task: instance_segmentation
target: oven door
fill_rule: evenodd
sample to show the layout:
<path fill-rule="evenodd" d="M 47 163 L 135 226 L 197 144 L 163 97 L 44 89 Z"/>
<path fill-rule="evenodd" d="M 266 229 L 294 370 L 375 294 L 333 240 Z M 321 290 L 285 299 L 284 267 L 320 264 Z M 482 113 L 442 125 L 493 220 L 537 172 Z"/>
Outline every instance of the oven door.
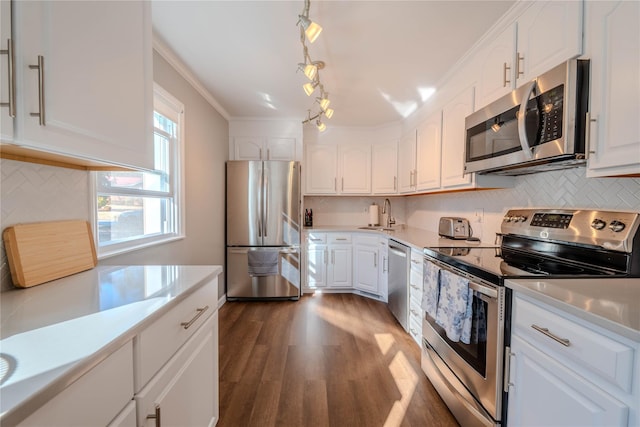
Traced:
<path fill-rule="evenodd" d="M 469 425 L 492 425 L 501 419 L 504 321 L 504 288 L 492 285 L 457 271 L 436 261 L 439 268 L 448 270 L 469 279 L 469 285 L 473 292 L 473 315 L 472 330 L 477 331 L 470 344 L 450 341 L 444 329 L 437 325 L 434 318 L 426 314 L 423 320 L 423 367 L 430 378 L 434 382 L 429 373 L 439 373 L 437 380 L 447 383 L 445 389 L 456 390 L 458 400 L 464 397 L 465 393 L 470 394 L 475 401 L 479 402 L 482 408 L 476 408 L 475 412 L 483 415 L 482 423 L 474 422 Z M 467 410 L 477 402 L 466 400 L 465 405 Z M 460 418 L 450 406 L 457 418 L 468 420 L 467 416 Z"/>

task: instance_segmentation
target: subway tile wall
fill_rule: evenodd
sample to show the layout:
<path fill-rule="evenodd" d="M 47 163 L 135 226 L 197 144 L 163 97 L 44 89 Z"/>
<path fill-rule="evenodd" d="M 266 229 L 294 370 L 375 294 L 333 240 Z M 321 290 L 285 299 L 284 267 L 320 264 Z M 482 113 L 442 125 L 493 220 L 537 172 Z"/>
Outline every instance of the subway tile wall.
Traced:
<path fill-rule="evenodd" d="M 2 230 L 9 226 L 20 223 L 73 219 L 82 219 L 89 220 L 90 216 L 89 183 L 89 173 L 85 171 L 0 159 L 0 223 Z M 12 287 L 4 245 L 3 243 L 0 247 L 0 290 L 4 291 Z"/>

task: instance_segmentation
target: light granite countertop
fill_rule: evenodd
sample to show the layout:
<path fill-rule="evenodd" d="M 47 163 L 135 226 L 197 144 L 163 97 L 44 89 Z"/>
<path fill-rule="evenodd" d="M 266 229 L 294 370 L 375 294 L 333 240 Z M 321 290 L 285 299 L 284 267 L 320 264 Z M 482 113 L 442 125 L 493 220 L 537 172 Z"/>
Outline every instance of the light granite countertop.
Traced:
<path fill-rule="evenodd" d="M 20 422 L 24 415 L 41 406 L 71 383 L 102 361 L 147 326 L 203 285 L 211 281 L 222 272 L 222 266 L 188 266 L 164 265 L 160 266 L 103 266 L 30 288 L 5 291 L 0 296 L 0 360 L 2 364 L 0 372 L 0 423 L 10 425 Z"/>

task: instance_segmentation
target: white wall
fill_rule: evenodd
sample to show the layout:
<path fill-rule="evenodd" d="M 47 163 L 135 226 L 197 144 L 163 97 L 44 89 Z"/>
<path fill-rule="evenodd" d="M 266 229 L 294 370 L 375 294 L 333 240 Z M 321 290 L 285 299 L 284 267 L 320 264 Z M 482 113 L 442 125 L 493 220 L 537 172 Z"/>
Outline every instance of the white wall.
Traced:
<path fill-rule="evenodd" d="M 186 237 L 181 240 L 140 250 L 102 260 L 99 265 L 166 264 L 211 264 L 224 265 L 224 192 L 224 168 L 228 153 L 228 122 L 203 97 L 158 54 L 154 51 L 154 80 L 178 99 L 185 105 L 185 217 Z M 1 174 L 1 214 L 0 221 L 2 229 L 15 223 L 67 219 L 82 219 L 89 220 L 91 205 L 89 194 L 88 172 L 84 171 L 6 160 L 0 162 Z M 2 246 L 0 278 L 3 291 L 12 288 L 6 257 Z M 219 296 L 224 294 L 224 278 L 220 279 Z"/>

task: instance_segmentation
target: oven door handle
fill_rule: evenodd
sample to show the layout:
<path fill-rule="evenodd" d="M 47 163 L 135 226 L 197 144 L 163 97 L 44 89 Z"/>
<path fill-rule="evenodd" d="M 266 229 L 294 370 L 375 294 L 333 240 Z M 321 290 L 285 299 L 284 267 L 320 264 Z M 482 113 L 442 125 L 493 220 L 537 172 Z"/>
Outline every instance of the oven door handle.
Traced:
<path fill-rule="evenodd" d="M 445 270 L 451 273 L 465 278 L 469 280 L 469 287 L 475 291 L 494 299 L 498 299 L 498 292 L 493 285 L 489 284 L 489 283 L 446 264 L 438 260 L 430 258 L 425 258 L 425 261 L 430 262 L 436 265 L 443 270 Z"/>

